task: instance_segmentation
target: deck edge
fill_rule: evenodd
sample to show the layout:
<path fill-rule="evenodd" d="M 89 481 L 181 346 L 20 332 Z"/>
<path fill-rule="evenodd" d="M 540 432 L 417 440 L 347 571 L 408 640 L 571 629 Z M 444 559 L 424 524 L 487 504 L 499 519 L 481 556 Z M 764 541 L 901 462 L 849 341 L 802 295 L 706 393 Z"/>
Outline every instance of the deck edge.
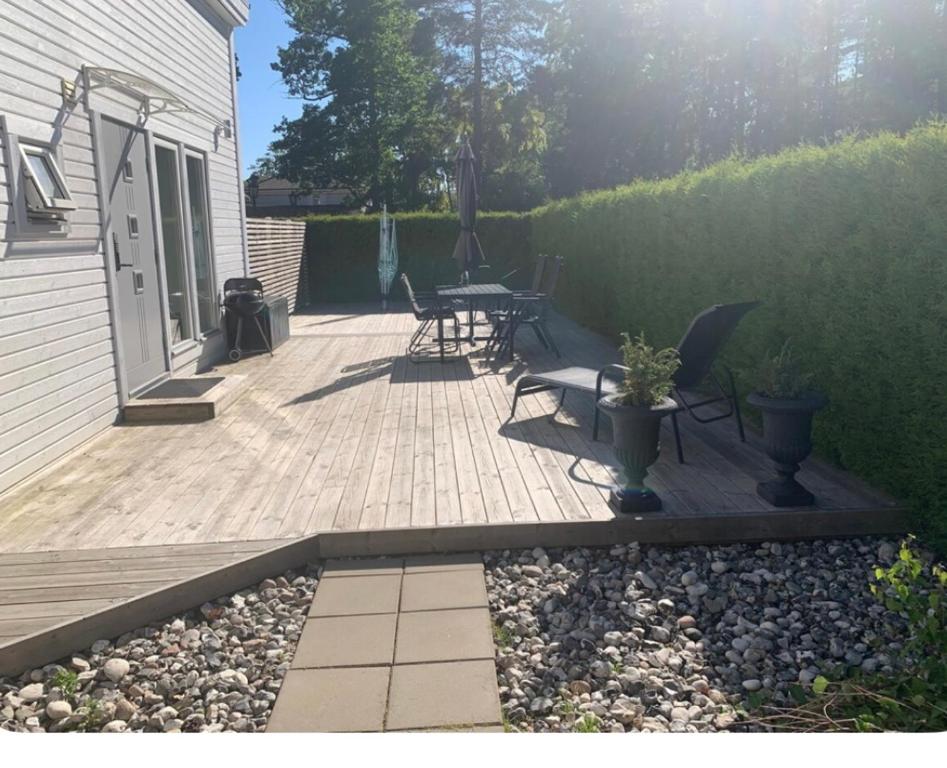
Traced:
<path fill-rule="evenodd" d="M 706 545 L 904 534 L 912 528 L 906 507 L 841 510 L 786 510 L 699 517 L 660 518 L 632 517 L 601 521 L 575 521 L 473 525 L 355 531 L 325 531 L 299 538 L 76 619 L 72 619 L 0 646 L 0 674 L 8 676 L 56 660 L 103 638 L 111 638 L 182 611 L 190 610 L 205 602 L 254 585 L 265 578 L 330 557 L 385 556 L 558 546 L 605 546 L 621 542 L 636 541 L 643 544 L 678 546 L 698 544 Z M 800 516 L 805 517 L 809 535 L 800 535 Z"/>

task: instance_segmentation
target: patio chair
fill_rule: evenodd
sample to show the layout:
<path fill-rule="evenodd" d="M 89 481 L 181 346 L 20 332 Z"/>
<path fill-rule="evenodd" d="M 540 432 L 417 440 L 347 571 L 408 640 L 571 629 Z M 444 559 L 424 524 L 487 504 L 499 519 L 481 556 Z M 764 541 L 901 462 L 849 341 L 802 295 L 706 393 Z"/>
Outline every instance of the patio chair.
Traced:
<path fill-rule="evenodd" d="M 434 304 L 423 308 L 419 303 L 419 296 L 414 290 L 407 275 L 402 272 L 400 280 L 412 308 L 413 313 L 419 325 L 409 342 L 407 351 L 409 359 L 413 362 L 429 362 L 438 360 L 442 362 L 456 356 L 460 349 L 459 320 L 455 312 L 451 307 Z M 437 335 L 433 340 L 439 354 L 436 356 L 420 353 L 432 343 L 428 341 L 429 331 L 437 324 Z M 453 340 L 444 337 L 444 321 L 453 321 L 454 329 Z M 434 297 L 425 295 L 425 299 L 434 299 Z"/>
<path fill-rule="evenodd" d="M 547 322 L 563 261 L 561 257 L 541 256 L 534 275 L 534 283 L 539 289 L 522 292 L 514 292 L 511 308 L 507 310 L 500 310 L 488 313 L 494 327 L 486 346 L 488 357 L 492 354 L 494 358 L 510 350 L 515 334 L 520 327 L 525 326 L 532 328 L 539 341 L 547 350 L 551 350 L 557 357 L 561 357 L 561 353 L 552 336 Z"/>
<path fill-rule="evenodd" d="M 523 296 L 536 295 L 541 292 L 543 276 L 546 264 L 549 257 L 543 254 L 539 254 L 536 259 L 531 283 L 529 289 L 513 290 L 514 296 Z M 518 273 L 520 269 L 514 269 L 501 277 L 499 282 L 504 283 L 508 279 Z"/>
<path fill-rule="evenodd" d="M 745 433 L 732 371 L 726 366 L 720 366 L 725 377 L 725 382 L 721 382 L 714 369 L 717 356 L 745 314 L 760 305 L 759 301 L 716 305 L 705 310 L 694 318 L 677 347 L 682 364 L 674 376 L 673 396 L 683 410 L 690 414 L 698 423 L 705 424 L 734 417 L 741 442 L 745 442 Z M 672 423 L 675 434 L 679 462 L 684 462 L 676 413 L 672 413 Z M 695 401 L 688 401 L 685 391 L 695 391 L 706 385 L 712 390 Z M 707 406 L 727 402 L 727 408 L 722 412 L 715 410 L 708 415 L 700 415 L 697 411 L 707 414 Z"/>
<path fill-rule="evenodd" d="M 678 410 L 671 414 L 678 461 L 684 463 L 683 449 L 680 437 L 678 414 L 685 410 L 699 423 L 704 424 L 731 417 L 735 418 L 741 441 L 745 442 L 745 434 L 732 372 L 724 366 L 726 387 L 712 370 L 718 354 L 744 315 L 761 302 L 747 302 L 736 304 L 716 305 L 702 312 L 694 318 L 678 346 L 681 365 L 674 377 L 673 395 L 679 406 Z M 561 390 L 558 407 L 550 418 L 554 417 L 564 403 L 566 393 L 570 390 L 594 394 L 597 400 L 602 396 L 617 390 L 617 376 L 624 370 L 622 366 L 610 365 L 597 371 L 589 368 L 575 367 L 543 373 L 525 375 L 517 381 L 510 418 L 514 417 L 519 396 L 553 390 Z M 708 383 L 713 391 L 694 401 L 688 399 L 685 390 L 694 390 Z M 593 418 L 593 440 L 598 440 L 600 413 L 595 407 Z M 707 406 L 724 402 L 729 405 L 725 411 L 707 412 Z"/>

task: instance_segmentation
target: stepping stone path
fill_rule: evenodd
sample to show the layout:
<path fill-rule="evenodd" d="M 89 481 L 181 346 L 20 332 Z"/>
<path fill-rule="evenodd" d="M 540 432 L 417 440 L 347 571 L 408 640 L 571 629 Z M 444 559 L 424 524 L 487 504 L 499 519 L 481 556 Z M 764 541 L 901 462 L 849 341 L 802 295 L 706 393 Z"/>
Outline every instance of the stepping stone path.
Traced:
<path fill-rule="evenodd" d="M 503 730 L 496 678 L 494 645 L 482 561 L 475 555 L 329 561 L 323 572 L 292 665 L 285 678 L 267 726 L 268 732 L 358 732 L 436 730 Z"/>

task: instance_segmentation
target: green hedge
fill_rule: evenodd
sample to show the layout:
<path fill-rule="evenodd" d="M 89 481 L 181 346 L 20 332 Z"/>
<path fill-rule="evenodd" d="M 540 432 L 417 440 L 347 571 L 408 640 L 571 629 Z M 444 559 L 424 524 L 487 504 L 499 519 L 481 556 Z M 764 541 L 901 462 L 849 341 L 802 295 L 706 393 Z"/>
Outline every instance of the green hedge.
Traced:
<path fill-rule="evenodd" d="M 947 126 L 922 127 L 901 138 L 891 135 L 841 143 L 828 149 L 802 148 L 752 162 L 727 161 L 702 172 L 557 202 L 532 213 L 534 250 L 564 255 L 567 263 L 558 303 L 571 318 L 614 337 L 622 330 L 643 331 L 658 345 L 675 344 L 693 314 L 712 303 L 760 299 L 766 304 L 747 316 L 725 352 L 736 369 L 747 370 L 787 337 L 832 403 L 816 420 L 815 435 L 817 453 L 916 506 L 943 542 L 947 536 L 947 177 Z M 744 374 L 741 383 L 745 391 L 751 384 Z"/>
<path fill-rule="evenodd" d="M 656 345 L 675 344 L 694 313 L 714 303 L 758 299 L 766 303 L 747 317 L 726 349 L 725 358 L 738 372 L 753 368 L 767 350 L 775 352 L 787 336 L 832 403 L 815 421 L 816 452 L 913 505 L 942 543 L 947 541 L 947 171 L 947 125 L 933 125 L 916 129 L 904 137 L 887 135 L 820 148 L 801 148 L 750 162 L 731 160 L 699 172 L 556 202 L 525 215 L 485 214 L 477 226 L 492 269 L 478 279 L 495 278 L 518 266 L 520 284 L 529 279 L 533 255 L 546 252 L 566 257 L 557 303 L 574 320 L 617 339 L 620 331 L 644 331 Z M 377 301 L 377 216 L 312 218 L 308 235 L 311 294 L 315 301 Z M 450 256 L 458 230 L 455 216 L 410 214 L 397 217 L 401 263 L 419 289 L 457 278 Z M 743 391 L 751 387 L 747 375 L 739 375 Z"/>
<path fill-rule="evenodd" d="M 354 302 L 377 301 L 380 295 L 377 268 L 379 236 L 379 216 L 354 215 L 350 216 L 318 216 L 309 218 L 306 238 L 309 293 L 311 302 Z M 456 283 L 459 275 L 456 264 L 451 257 L 459 232 L 457 215 L 409 213 L 396 215 L 400 270 L 408 274 L 416 290 L 429 290 L 436 284 Z M 514 269 L 519 269 L 515 279 L 528 281 L 531 275 L 530 221 L 528 215 L 511 213 L 483 213 L 478 218 L 477 231 L 489 265 L 476 276 L 478 283 L 499 278 Z M 392 297 L 402 301 L 402 293 L 397 284 L 392 290 Z"/>

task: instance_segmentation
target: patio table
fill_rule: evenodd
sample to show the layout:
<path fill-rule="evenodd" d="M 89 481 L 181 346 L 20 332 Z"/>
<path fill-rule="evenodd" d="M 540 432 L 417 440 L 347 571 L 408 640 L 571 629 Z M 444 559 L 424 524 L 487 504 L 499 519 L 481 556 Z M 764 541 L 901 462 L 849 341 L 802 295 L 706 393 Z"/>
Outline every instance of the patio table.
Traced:
<path fill-rule="evenodd" d="M 508 309 L 512 306 L 513 293 L 509 288 L 497 283 L 493 284 L 475 284 L 437 289 L 436 294 L 439 299 L 460 299 L 466 301 L 468 314 L 468 326 L 469 334 L 467 340 L 474 346 L 477 340 L 484 341 L 490 337 L 476 337 L 474 330 L 474 316 L 477 303 L 490 300 L 500 303 L 504 303 Z M 512 347 L 510 352 L 512 356 Z"/>

